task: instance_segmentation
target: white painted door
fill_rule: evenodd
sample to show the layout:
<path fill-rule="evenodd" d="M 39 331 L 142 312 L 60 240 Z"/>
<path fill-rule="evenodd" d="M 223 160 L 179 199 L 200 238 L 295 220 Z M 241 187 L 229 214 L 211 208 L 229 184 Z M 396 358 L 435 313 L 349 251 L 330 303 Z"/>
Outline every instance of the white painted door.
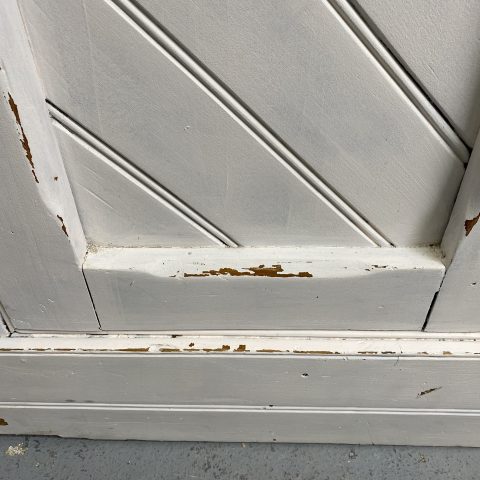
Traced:
<path fill-rule="evenodd" d="M 430 97 L 428 81 L 411 77 L 409 49 L 397 59 L 384 45 L 378 27 L 395 42 L 396 31 L 385 18 L 379 1 L 359 2 L 355 9 L 343 0 L 318 1 L 148 0 L 20 0 L 26 32 L 16 34 L 15 46 L 23 44 L 36 84 L 35 148 L 47 152 L 37 161 L 35 151 L 22 162 L 32 184 L 27 186 L 52 213 L 57 205 L 71 213 L 55 213 L 53 225 L 60 227 L 70 246 L 76 288 L 85 297 L 75 324 L 61 314 L 70 307 L 51 313 L 63 292 L 42 292 L 43 316 L 27 315 L 11 286 L 4 284 L 2 302 L 16 330 L 172 332 L 212 330 L 421 330 L 445 272 L 439 247 L 465 168 L 474 128 L 457 111 L 449 110 L 454 95 Z M 9 72 L 9 56 L 5 53 L 4 112 L 17 136 L 14 147 L 24 156 L 23 116 L 32 116 L 29 98 L 22 99 L 26 72 Z M 20 25 L 14 2 L 9 0 L 10 25 Z M 49 199 L 61 184 L 67 200 Z M 25 260 L 20 253 L 10 261 L 12 271 Z M 19 287 L 25 287 L 25 273 L 17 274 Z M 25 34 L 30 42 L 35 68 L 27 50 Z"/>

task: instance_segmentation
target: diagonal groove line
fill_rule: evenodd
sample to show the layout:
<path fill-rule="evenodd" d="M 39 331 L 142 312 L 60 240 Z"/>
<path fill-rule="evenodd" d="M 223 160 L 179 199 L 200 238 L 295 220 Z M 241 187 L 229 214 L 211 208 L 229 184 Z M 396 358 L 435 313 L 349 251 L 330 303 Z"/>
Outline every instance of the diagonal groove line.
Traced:
<path fill-rule="evenodd" d="M 91 151 L 100 159 L 142 189 L 152 197 L 193 226 L 215 243 L 222 246 L 235 247 L 239 246 L 236 242 L 181 200 L 121 155 L 84 127 L 63 112 L 47 99 L 50 113 L 56 126 L 85 148 Z"/>
<path fill-rule="evenodd" d="M 161 26 L 131 0 L 105 0 L 109 5 L 147 40 L 158 49 L 201 88 L 242 127 L 247 131 L 265 148 L 293 175 L 299 180 L 323 202 L 331 208 L 352 228 L 374 245 L 381 246 L 393 246 L 392 242 L 373 226 L 329 185 L 301 159 L 273 132 L 233 94 L 218 80 L 175 39 Z"/>
<path fill-rule="evenodd" d="M 381 41 L 367 23 L 352 5 L 349 0 L 325 0 L 347 27 L 363 45 L 418 111 L 459 159 L 463 163 L 468 162 L 470 154 L 467 146 L 424 91 L 392 53 Z"/>

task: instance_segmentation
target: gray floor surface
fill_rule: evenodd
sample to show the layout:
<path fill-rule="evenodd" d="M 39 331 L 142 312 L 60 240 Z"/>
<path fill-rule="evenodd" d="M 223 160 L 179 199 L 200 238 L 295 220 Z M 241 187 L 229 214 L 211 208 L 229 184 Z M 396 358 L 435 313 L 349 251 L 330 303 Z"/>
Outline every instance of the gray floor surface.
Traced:
<path fill-rule="evenodd" d="M 480 478 L 480 449 L 456 448 L 329 445 L 170 442 L 108 441 L 73 439 L 62 439 L 54 437 L 28 437 L 0 436 L 0 480 L 60 480 L 115 479 L 154 480 L 195 479 L 262 480 L 283 479 L 322 480 L 407 479 L 464 480 Z"/>

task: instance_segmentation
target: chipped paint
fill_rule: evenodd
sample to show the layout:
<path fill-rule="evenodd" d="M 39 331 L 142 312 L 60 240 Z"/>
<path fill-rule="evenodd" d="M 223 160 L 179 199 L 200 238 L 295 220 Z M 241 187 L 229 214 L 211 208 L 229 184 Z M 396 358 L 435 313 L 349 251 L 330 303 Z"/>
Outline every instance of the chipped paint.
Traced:
<path fill-rule="evenodd" d="M 307 278 L 314 277 L 311 273 L 307 272 L 289 273 L 284 273 L 282 266 L 278 264 L 267 267 L 263 264 L 256 267 L 250 267 L 241 269 L 246 271 L 240 271 L 234 268 L 224 267 L 217 270 L 205 270 L 201 273 L 184 273 L 183 277 L 202 277 L 226 275 L 231 276 L 253 276 L 260 277 L 283 278 L 293 278 L 291 277 Z"/>
<path fill-rule="evenodd" d="M 28 161 L 34 178 L 38 185 L 39 181 L 35 171 L 35 167 L 31 151 L 28 140 L 25 134 L 21 121 L 18 107 L 10 93 L 8 93 L 8 102 L 11 109 L 14 115 L 17 124 L 20 130 L 20 136 L 21 134 L 20 142 L 25 152 L 25 155 Z"/>
<path fill-rule="evenodd" d="M 469 219 L 465 220 L 464 226 L 465 228 L 465 236 L 468 236 L 478 221 L 480 217 L 480 213 L 471 219 Z"/>
<path fill-rule="evenodd" d="M 118 349 L 115 351 L 124 352 L 130 352 L 137 353 L 148 352 L 149 350 L 148 346 L 147 348 L 130 348 Z"/>
<path fill-rule="evenodd" d="M 8 424 L 8 423 L 5 419 L 1 418 L 0 419 L 0 426 L 7 426 Z"/>
<path fill-rule="evenodd" d="M 61 222 L 61 226 L 62 230 L 67 237 L 69 236 L 63 218 L 59 215 L 57 215 L 58 220 Z"/>
<path fill-rule="evenodd" d="M 340 352 L 327 351 L 323 350 L 316 351 L 312 350 L 307 351 L 303 350 L 294 350 L 293 353 L 300 354 L 304 354 L 323 355 L 340 355 Z"/>
<path fill-rule="evenodd" d="M 203 348 L 203 351 L 206 352 L 225 352 L 230 350 L 230 346 L 228 345 L 222 345 L 222 347 L 220 348 Z"/>
<path fill-rule="evenodd" d="M 278 354 L 313 355 L 320 356 L 374 356 L 383 355 L 400 357 L 405 355 L 409 356 L 413 355 L 424 356 L 450 356 L 459 355 L 446 350 L 440 351 L 425 351 L 406 352 L 402 350 L 381 350 L 383 351 L 369 350 L 353 351 L 348 349 L 344 350 L 309 349 L 289 348 L 251 348 L 247 349 L 247 345 L 240 343 L 235 349 L 225 343 L 218 346 L 210 343 L 206 345 L 203 343 L 194 348 L 196 344 L 192 341 L 187 341 L 187 343 L 176 346 L 166 343 L 162 344 L 154 343 L 143 346 L 119 348 L 70 348 L 50 347 L 0 348 L 0 353 L 16 353 L 20 352 L 27 353 L 31 352 L 40 353 L 68 353 L 72 352 L 79 353 L 148 353 L 152 354 L 159 353 L 193 353 L 197 352 L 229 354 L 227 353 Z M 480 352 L 462 350 L 461 355 L 465 355 L 469 356 L 480 355 Z M 458 339 L 459 343 L 464 339 Z"/>
<path fill-rule="evenodd" d="M 442 388 L 441 386 L 437 387 L 436 387 L 425 390 L 421 392 L 417 395 L 417 398 L 421 398 L 420 397 L 428 394 L 438 390 Z"/>
<path fill-rule="evenodd" d="M 238 348 L 233 351 L 236 352 L 245 352 L 249 350 L 246 350 L 246 346 L 245 344 L 241 344 L 237 347 Z"/>
<path fill-rule="evenodd" d="M 366 360 L 383 356 L 385 360 L 389 357 L 394 359 L 404 357 L 442 357 L 449 360 L 459 357 L 469 357 L 478 359 L 480 355 L 480 338 L 472 334 L 425 334 L 426 338 L 414 332 L 406 332 L 411 338 L 404 338 L 398 333 L 380 332 L 367 337 L 361 336 L 354 332 L 338 332 L 337 336 L 319 334 L 311 336 L 277 337 L 264 334 L 233 335 L 227 336 L 215 334 L 211 335 L 169 332 L 163 335 L 136 336 L 132 335 L 92 335 L 75 339 L 51 336 L 31 338 L 27 336 L 21 336 L 14 338 L 0 338 L 0 355 L 79 355 L 86 353 L 113 355 L 189 355 L 266 355 L 309 356 L 323 359 L 339 357 Z"/>

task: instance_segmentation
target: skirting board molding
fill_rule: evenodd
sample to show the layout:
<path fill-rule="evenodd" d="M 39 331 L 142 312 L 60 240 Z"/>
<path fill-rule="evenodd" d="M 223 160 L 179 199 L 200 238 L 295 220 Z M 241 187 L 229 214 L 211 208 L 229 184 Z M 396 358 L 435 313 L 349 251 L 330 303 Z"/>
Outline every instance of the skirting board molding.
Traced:
<path fill-rule="evenodd" d="M 219 335 L 187 335 L 137 336 L 117 335 L 11 336 L 0 340 L 0 434 L 39 434 L 110 439 L 312 442 L 480 446 L 476 427 L 480 425 L 479 395 L 480 391 L 480 342 L 474 334 L 439 335 L 405 332 L 400 336 L 391 332 L 328 332 L 307 334 L 303 336 Z"/>

